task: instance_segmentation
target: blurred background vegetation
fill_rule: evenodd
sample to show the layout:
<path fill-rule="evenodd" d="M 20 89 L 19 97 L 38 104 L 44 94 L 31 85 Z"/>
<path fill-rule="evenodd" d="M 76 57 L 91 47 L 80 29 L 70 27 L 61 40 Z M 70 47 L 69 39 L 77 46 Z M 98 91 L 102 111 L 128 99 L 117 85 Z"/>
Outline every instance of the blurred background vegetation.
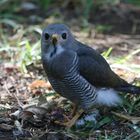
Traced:
<path fill-rule="evenodd" d="M 140 86 L 140 34 L 140 0 L 64 0 L 0 0 L 0 71 L 0 92 L 1 90 L 1 86 L 6 80 L 11 90 L 14 87 L 19 89 L 19 97 L 23 94 L 30 94 L 27 87 L 36 79 L 46 80 L 41 66 L 40 41 L 42 29 L 51 23 L 63 23 L 68 25 L 78 40 L 87 44 L 101 53 L 109 62 L 115 72 L 130 83 Z M 79 138 L 84 137 L 84 138 L 91 135 L 91 139 L 96 136 L 101 140 L 120 140 L 122 139 L 127 140 L 140 139 L 140 125 L 114 117 L 114 115 L 106 115 L 106 113 L 98 123 L 96 133 L 93 129 L 87 131 L 83 130 L 83 133 L 78 130 L 76 133 L 72 131 L 72 134 L 79 135 Z M 123 94 L 124 106 L 114 110 L 116 111 L 133 116 L 140 116 L 140 97 L 128 94 Z M 136 117 L 132 118 L 127 117 L 127 120 L 133 121 Z M 6 95 L 7 92 L 1 92 L 0 95 Z M 42 94 L 43 92 L 37 89 L 37 93 Z M 67 134 L 71 134 L 71 130 L 68 130 Z M 10 97 L 6 102 L 12 101 Z M 12 82 L 9 80 L 12 76 Z M 13 81 L 17 83 L 13 84 Z M 24 96 L 28 99 L 28 97 Z"/>
<path fill-rule="evenodd" d="M 50 23 L 59 22 L 65 23 L 74 28 L 78 31 L 77 27 L 80 28 L 79 31 L 89 32 L 89 37 L 91 33 L 91 27 L 97 33 L 103 33 L 114 34 L 118 33 L 129 34 L 140 34 L 140 0 L 75 0 L 69 0 L 65 1 L 61 0 L 27 0 L 1 0 L 0 3 L 0 49 L 1 57 L 0 61 L 4 61 L 4 57 L 8 60 L 13 63 L 18 64 L 24 72 L 27 72 L 26 67 L 31 64 L 40 62 L 40 53 L 39 49 L 40 45 L 40 36 L 42 29 Z"/>

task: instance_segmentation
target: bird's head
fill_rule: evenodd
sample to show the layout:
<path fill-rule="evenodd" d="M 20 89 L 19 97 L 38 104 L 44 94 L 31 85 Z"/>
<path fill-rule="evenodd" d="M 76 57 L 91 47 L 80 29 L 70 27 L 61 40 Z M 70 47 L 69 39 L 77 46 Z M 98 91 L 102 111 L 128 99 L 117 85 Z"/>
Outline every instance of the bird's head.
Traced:
<path fill-rule="evenodd" d="M 48 27 L 44 29 L 42 35 L 42 49 L 43 53 L 50 54 L 52 56 L 60 50 L 58 49 L 60 49 L 64 48 L 63 49 L 67 48 L 73 39 L 72 39 L 73 37 L 69 29 L 66 25 L 62 24 L 51 24 L 47 26 Z"/>

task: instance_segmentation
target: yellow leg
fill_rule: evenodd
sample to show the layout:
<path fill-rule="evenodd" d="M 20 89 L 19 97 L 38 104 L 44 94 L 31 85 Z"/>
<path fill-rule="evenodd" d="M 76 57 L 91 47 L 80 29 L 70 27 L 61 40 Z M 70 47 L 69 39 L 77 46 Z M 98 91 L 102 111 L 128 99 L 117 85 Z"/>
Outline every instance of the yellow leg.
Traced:
<path fill-rule="evenodd" d="M 77 120 L 82 114 L 84 111 L 85 110 L 81 109 L 77 111 L 75 115 L 72 119 L 65 123 L 61 123 L 57 121 L 55 121 L 55 123 L 65 126 L 68 128 L 70 128 L 74 125 Z"/>
<path fill-rule="evenodd" d="M 75 115 L 70 121 L 66 123 L 66 127 L 69 128 L 70 128 L 74 125 L 77 120 L 82 114 L 84 111 L 85 110 L 81 109 L 77 111 Z"/>
<path fill-rule="evenodd" d="M 78 108 L 77 105 L 73 104 L 71 105 L 73 106 L 72 113 L 71 112 L 70 117 L 71 119 L 74 115 L 75 117 L 76 112 Z"/>

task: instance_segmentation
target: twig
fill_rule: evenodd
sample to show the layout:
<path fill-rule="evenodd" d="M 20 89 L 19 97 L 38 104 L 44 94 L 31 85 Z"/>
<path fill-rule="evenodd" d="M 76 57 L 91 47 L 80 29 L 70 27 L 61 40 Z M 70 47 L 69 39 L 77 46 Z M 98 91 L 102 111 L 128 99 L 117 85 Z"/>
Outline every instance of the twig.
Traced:
<path fill-rule="evenodd" d="M 5 81 L 4 86 L 8 94 L 11 96 L 11 94 L 7 86 L 6 82 Z"/>
<path fill-rule="evenodd" d="M 14 95 L 14 97 L 15 97 L 17 101 L 19 106 L 22 108 L 23 104 L 21 102 L 18 98 L 16 94 L 15 93 L 11 93 L 8 88 L 6 82 L 5 82 L 4 86 L 7 92 L 10 96 Z M 17 89 L 16 90 L 17 95 L 19 93 Z"/>
<path fill-rule="evenodd" d="M 115 115 L 116 115 L 116 116 L 126 120 L 130 121 L 134 124 L 136 124 L 140 122 L 140 117 L 138 117 L 126 115 L 112 111 L 110 112 Z"/>
<path fill-rule="evenodd" d="M 23 103 L 18 99 L 17 94 L 19 94 L 19 92 L 16 87 L 16 94 L 14 93 L 15 98 L 16 98 L 19 105 L 21 108 L 23 105 Z"/>

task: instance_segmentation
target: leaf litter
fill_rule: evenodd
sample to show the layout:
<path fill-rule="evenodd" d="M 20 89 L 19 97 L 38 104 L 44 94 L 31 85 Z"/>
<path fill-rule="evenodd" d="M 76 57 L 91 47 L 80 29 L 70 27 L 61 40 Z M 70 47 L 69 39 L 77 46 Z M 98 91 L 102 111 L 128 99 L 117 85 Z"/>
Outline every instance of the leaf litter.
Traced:
<path fill-rule="evenodd" d="M 8 137 L 9 135 L 9 139 L 23 138 L 42 139 L 77 139 L 98 137 L 102 134 L 103 135 L 111 135 L 113 130 L 113 134 L 119 137 L 123 138 L 124 134 L 129 137 L 135 136 L 138 137 L 138 129 L 133 129 L 137 126 L 138 128 L 140 127 L 139 120 L 139 115 L 140 103 L 134 99 L 139 97 L 131 95 L 121 95 L 127 100 L 123 107 L 113 109 L 117 112 L 113 114 L 109 112 L 101 110 L 96 120 L 93 113 L 89 115 L 85 114 L 83 116 L 72 129 L 68 129 L 64 127 L 61 123 L 66 122 L 71 119 L 72 105 L 71 103 L 54 92 L 50 84 L 47 80 L 41 65 L 34 65 L 30 64 L 26 69 L 26 73 L 21 72 L 18 65 L 4 63 L 0 63 L 0 92 L 0 135 L 2 131 Z M 139 46 L 140 42 L 137 36 L 125 35 L 112 35 L 95 34 L 93 40 L 92 37 L 94 36 L 89 37 L 89 32 L 80 32 L 80 28 L 78 31 L 75 31 L 77 38 L 83 42 L 83 41 L 96 49 L 100 52 L 104 52 L 106 58 L 111 65 L 113 70 L 122 77 L 128 81 L 132 83 L 137 83 L 139 86 L 139 79 L 140 77 L 139 72 Z M 129 56 L 130 52 L 138 52 L 138 53 L 131 53 L 135 55 Z M 136 65 L 131 67 L 129 63 L 133 63 Z M 121 59 L 115 60 L 114 56 Z M 57 121 L 61 122 L 59 124 L 55 123 Z M 6 54 L 4 58 L 8 59 Z M 24 37 L 21 34 L 20 38 Z M 86 119 L 86 122 L 82 121 Z M 92 118 L 92 121 L 89 120 Z"/>

